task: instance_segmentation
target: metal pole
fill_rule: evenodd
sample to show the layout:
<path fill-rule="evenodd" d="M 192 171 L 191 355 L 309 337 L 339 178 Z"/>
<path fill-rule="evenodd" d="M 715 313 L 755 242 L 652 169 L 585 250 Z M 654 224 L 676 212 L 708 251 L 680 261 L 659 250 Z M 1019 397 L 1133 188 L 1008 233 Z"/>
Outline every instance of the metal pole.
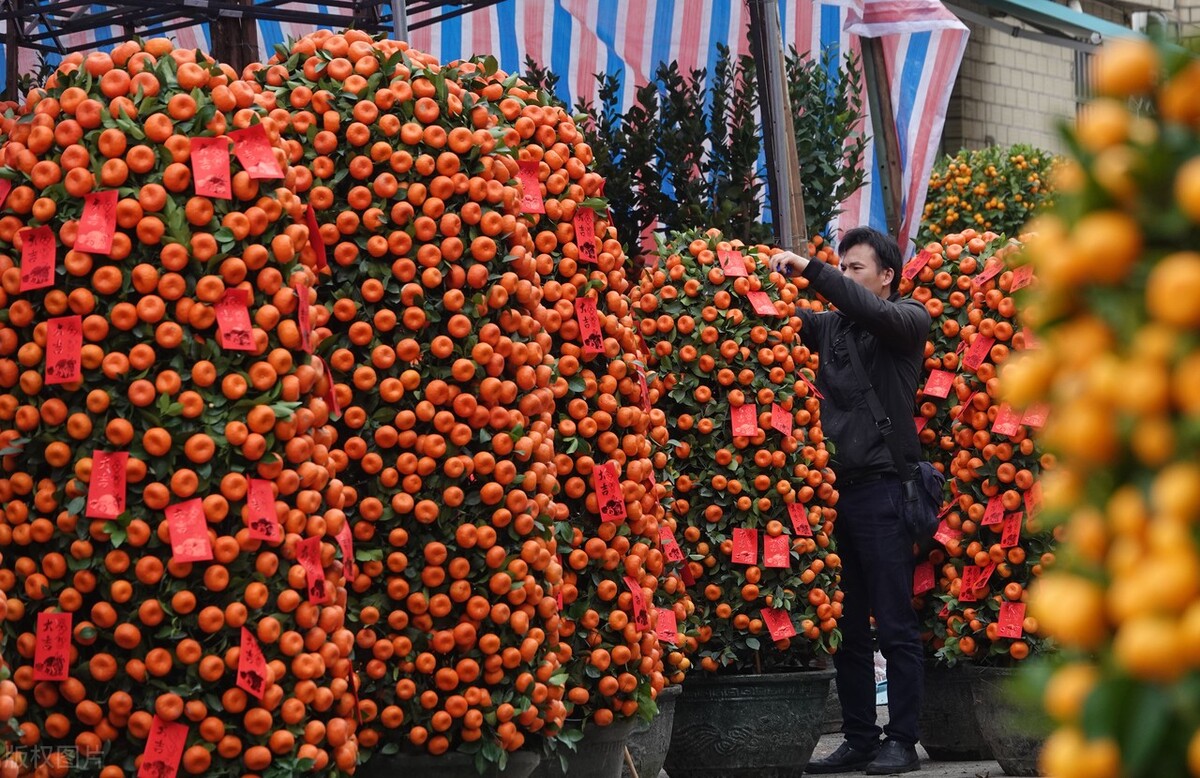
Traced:
<path fill-rule="evenodd" d="M 405 0 L 391 0 L 391 5 L 393 20 L 393 30 L 394 38 L 399 41 L 407 41 L 409 37 L 409 31 L 406 4 Z"/>
<path fill-rule="evenodd" d="M 877 175 L 883 198 L 888 232 L 899 242 L 902 217 L 901 211 L 902 179 L 897 133 L 881 38 L 862 38 L 864 76 L 872 122 L 878 166 L 872 173 Z"/>

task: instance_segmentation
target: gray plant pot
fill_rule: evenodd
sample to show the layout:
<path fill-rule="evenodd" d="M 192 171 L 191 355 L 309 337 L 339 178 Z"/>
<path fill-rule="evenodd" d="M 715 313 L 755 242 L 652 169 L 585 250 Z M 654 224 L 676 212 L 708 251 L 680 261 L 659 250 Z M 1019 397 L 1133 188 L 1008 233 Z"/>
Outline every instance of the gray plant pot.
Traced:
<path fill-rule="evenodd" d="M 974 707 L 972 687 L 975 681 L 975 671 L 971 665 L 961 663 L 951 668 L 939 663 L 926 662 L 924 677 L 924 698 L 919 720 L 921 743 L 932 760 L 943 761 L 975 761 L 992 759 L 991 752 L 974 716 L 963 714 Z"/>
<path fill-rule="evenodd" d="M 557 757 L 547 758 L 533 773 L 533 778 L 609 778 L 620 778 L 623 767 L 626 743 L 635 724 L 635 718 L 616 722 L 606 727 L 598 727 L 588 722 L 584 727 L 584 735 L 573 753 L 567 750 L 568 759 L 567 772 L 563 773 L 560 761 Z"/>
<path fill-rule="evenodd" d="M 1038 776 L 1037 761 L 1044 740 L 1052 726 L 1044 715 L 1019 704 L 1015 698 L 1010 684 L 1017 671 L 1009 668 L 976 667 L 971 687 L 976 721 L 984 739 L 996 760 L 1007 776 Z"/>
<path fill-rule="evenodd" d="M 832 734 L 841 732 L 843 721 L 841 706 L 837 691 L 837 684 L 835 680 L 830 683 L 829 691 L 827 696 L 823 718 L 822 734 Z"/>
<path fill-rule="evenodd" d="M 657 778 L 663 767 L 671 742 L 676 703 L 682 689 L 678 684 L 661 689 L 656 701 L 660 712 L 651 722 L 637 721 L 627 742 L 627 746 L 639 778 Z M 622 771 L 622 778 L 633 778 L 628 766 L 623 764 Z"/>
<path fill-rule="evenodd" d="M 821 732 L 829 685 L 835 673 L 831 670 L 805 672 L 687 679 L 676 706 L 674 729 L 665 767 L 671 778 L 800 778 L 812 754 Z"/>
<path fill-rule="evenodd" d="M 523 751 L 510 753 L 505 769 L 501 770 L 493 765 L 487 772 L 480 774 L 476 768 L 473 757 L 457 753 L 449 753 L 438 756 L 401 754 L 385 755 L 377 752 L 356 771 L 357 778 L 395 778 L 400 775 L 409 778 L 528 778 L 542 761 L 540 755 Z"/>

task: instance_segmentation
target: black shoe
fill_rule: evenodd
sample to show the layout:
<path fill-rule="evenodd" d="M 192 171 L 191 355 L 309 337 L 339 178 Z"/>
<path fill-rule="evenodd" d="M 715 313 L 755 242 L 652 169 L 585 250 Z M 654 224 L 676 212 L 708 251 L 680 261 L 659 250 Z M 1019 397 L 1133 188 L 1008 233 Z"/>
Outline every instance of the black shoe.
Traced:
<path fill-rule="evenodd" d="M 810 762 L 804 769 L 804 773 L 815 774 L 828 774 L 854 772 L 862 771 L 876 756 L 879 752 L 878 746 L 870 750 L 860 750 L 853 747 L 846 741 L 830 755 L 822 759 Z"/>
<path fill-rule="evenodd" d="M 917 771 L 920 767 L 920 759 L 914 745 L 901 743 L 893 740 L 885 740 L 875 759 L 866 765 L 865 772 L 869 775 L 889 775 Z"/>

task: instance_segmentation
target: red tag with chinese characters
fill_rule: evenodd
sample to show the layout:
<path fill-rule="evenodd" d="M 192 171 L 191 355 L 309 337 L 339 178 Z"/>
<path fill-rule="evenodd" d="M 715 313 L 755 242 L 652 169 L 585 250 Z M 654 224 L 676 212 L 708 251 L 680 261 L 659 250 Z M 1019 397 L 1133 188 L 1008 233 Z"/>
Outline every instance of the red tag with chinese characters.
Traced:
<path fill-rule="evenodd" d="M 175 778 L 186 744 L 188 729 L 187 725 L 177 722 L 166 722 L 154 714 L 143 755 L 143 759 L 137 774 L 137 778 Z"/>
<path fill-rule="evenodd" d="M 631 594 L 631 606 L 633 611 L 634 623 L 637 629 L 643 631 L 650 630 L 650 621 L 644 594 L 640 584 L 634 577 L 626 575 L 623 579 Z"/>
<path fill-rule="evenodd" d="M 116 210 L 118 198 L 118 193 L 116 189 L 90 193 L 84 196 L 84 208 L 78 223 L 77 234 L 73 249 L 88 253 L 106 255 L 110 253 L 116 228 Z"/>
<path fill-rule="evenodd" d="M 1042 496 L 1042 489 L 1040 481 L 1035 481 L 1030 489 L 1024 493 L 1024 501 L 1026 509 L 1026 513 L 1032 517 L 1040 507 Z"/>
<path fill-rule="evenodd" d="M 979 589 L 986 587 L 988 580 L 995 568 L 995 563 L 990 563 L 986 566 L 981 568 L 973 565 L 964 568 L 961 581 L 959 601 L 977 601 L 977 594 Z"/>
<path fill-rule="evenodd" d="M 7 198 L 11 191 L 12 187 L 12 181 L 8 179 L 0 179 L 0 208 L 2 208 L 7 199 Z"/>
<path fill-rule="evenodd" d="M 684 560 L 685 556 L 670 527 L 666 525 L 660 525 L 659 530 L 660 544 L 663 555 L 669 562 L 679 562 Z"/>
<path fill-rule="evenodd" d="M 167 506 L 165 510 L 174 560 L 181 563 L 190 562 L 211 561 L 213 557 L 213 550 L 208 533 L 201 498 L 194 498 L 181 503 Z"/>
<path fill-rule="evenodd" d="M 1030 265 L 1023 265 L 1014 269 L 1011 282 L 1010 293 L 1016 291 L 1029 285 L 1033 280 L 1033 267 Z"/>
<path fill-rule="evenodd" d="M 267 687 L 268 677 L 268 667 L 259 642 L 244 625 L 241 629 L 241 636 L 236 685 L 254 697 L 261 700 Z"/>
<path fill-rule="evenodd" d="M 618 471 L 618 465 L 614 462 L 609 462 L 602 465 L 597 465 L 593 467 L 592 475 L 593 487 L 596 494 L 601 518 L 603 522 L 623 521 L 627 519 L 627 511 Z"/>
<path fill-rule="evenodd" d="M 259 180 L 284 178 L 284 174 L 273 152 L 265 127 L 261 124 L 256 124 L 246 128 L 232 131 L 227 134 L 233 141 L 233 150 L 234 154 L 251 179 Z"/>
<path fill-rule="evenodd" d="M 940 543 L 944 545 L 951 542 L 961 539 L 962 535 L 961 530 L 951 529 L 944 518 L 940 523 L 933 537 Z"/>
<path fill-rule="evenodd" d="M 1008 436 L 1012 436 L 1020 433 L 1021 419 L 1022 417 L 1007 404 L 1002 404 L 999 409 L 996 417 L 991 429 L 992 432 Z"/>
<path fill-rule="evenodd" d="M 773 536 L 765 535 L 763 542 L 763 566 L 769 568 L 790 568 L 791 541 L 789 536 L 785 535 Z"/>
<path fill-rule="evenodd" d="M 306 204 L 305 216 L 305 220 L 309 230 L 309 244 L 313 249 L 318 269 L 323 269 L 328 267 L 328 263 L 326 247 L 321 236 L 319 224 L 316 217 L 315 210 L 311 204 Z"/>
<path fill-rule="evenodd" d="M 353 548 L 353 536 L 348 522 L 343 522 L 342 527 L 335 536 L 343 556 L 343 565 L 346 572 L 347 579 L 351 579 L 356 577 L 356 563 L 354 559 Z"/>
<path fill-rule="evenodd" d="M 645 370 L 642 364 L 636 364 L 636 371 L 640 395 L 639 400 L 639 406 L 643 412 L 650 412 L 652 408 L 649 393 L 649 389 Z"/>
<path fill-rule="evenodd" d="M 1002 534 L 1000 544 L 1002 548 L 1011 548 L 1017 546 L 1020 538 L 1022 523 L 1022 514 L 1019 512 L 1013 512 L 1006 515 L 1003 521 Z"/>
<path fill-rule="evenodd" d="M 913 595 L 921 595 L 934 589 L 935 585 L 935 579 L 933 566 L 931 562 L 927 561 L 917 564 L 914 570 L 913 591 Z"/>
<path fill-rule="evenodd" d="M 915 278 L 928 263 L 932 256 L 930 252 L 922 250 L 911 260 L 904 266 L 902 273 L 902 278 L 911 279 Z"/>
<path fill-rule="evenodd" d="M 1040 403 L 1031 406 L 1025 411 L 1021 418 L 1020 424 L 1041 429 L 1045 424 L 1048 418 L 1049 404 Z"/>
<path fill-rule="evenodd" d="M 801 380 L 809 389 L 817 399 L 824 399 L 822 394 L 811 380 L 807 376 L 803 371 L 798 371 L 797 374 Z"/>
<path fill-rule="evenodd" d="M 999 524 L 1003 522 L 1004 514 L 1004 508 L 1002 500 L 999 496 L 994 496 L 989 499 L 981 522 L 980 523 L 985 526 Z"/>
<path fill-rule="evenodd" d="M 584 358 L 604 353 L 604 341 L 596 305 L 596 299 L 589 297 L 577 297 L 574 301 L 575 316 L 580 330 Z"/>
<path fill-rule="evenodd" d="M 767 627 L 772 639 L 776 641 L 784 640 L 793 637 L 797 634 L 795 627 L 788 612 L 780 608 L 763 608 L 761 612 L 763 622 Z"/>
<path fill-rule="evenodd" d="M 771 299 L 765 292 L 759 291 L 752 291 L 747 293 L 747 298 L 751 304 L 754 311 L 760 315 L 765 316 L 778 316 L 779 313 Z"/>
<path fill-rule="evenodd" d="M 690 568 L 690 563 L 686 563 L 680 567 L 680 578 L 686 586 L 692 586 L 697 582 Z"/>
<path fill-rule="evenodd" d="M 920 433 L 927 425 L 929 420 L 923 416 L 914 417 L 914 422 L 917 432 Z"/>
<path fill-rule="evenodd" d="M 306 589 L 309 603 L 322 604 L 332 601 L 331 594 L 327 591 L 325 574 L 321 559 L 321 539 L 317 537 L 311 537 L 301 540 L 297 545 L 297 561 L 304 567 L 306 575 Z"/>
<path fill-rule="evenodd" d="M 738 250 L 728 250 L 722 249 L 718 251 L 718 260 L 725 277 L 747 277 L 749 274 L 745 266 L 743 255 Z"/>
<path fill-rule="evenodd" d="M 126 464 L 129 458 L 129 452 L 107 452 L 96 450 L 92 456 L 92 467 L 85 513 L 86 518 L 107 519 L 115 519 L 125 512 L 127 487 L 126 478 Z"/>
<path fill-rule="evenodd" d="M 1004 601 L 1000 606 L 998 626 L 998 635 L 1005 638 L 1018 639 L 1023 636 L 1023 624 L 1026 608 L 1025 603 Z"/>
<path fill-rule="evenodd" d="M 195 193 L 200 196 L 218 199 L 232 199 L 229 137 L 196 137 L 191 139 L 190 159 Z"/>
<path fill-rule="evenodd" d="M 793 415 L 777 403 L 772 403 L 771 414 L 771 426 L 782 434 L 788 436 L 792 435 L 793 429 Z"/>
<path fill-rule="evenodd" d="M 47 344 L 45 354 L 45 383 L 49 385 L 68 383 L 82 379 L 81 363 L 82 333 L 81 315 L 50 318 L 47 323 Z"/>
<path fill-rule="evenodd" d="M 948 398 L 949 393 L 953 385 L 954 378 L 954 374 L 940 369 L 936 369 L 931 372 L 928 380 L 922 391 L 924 395 L 944 399 Z"/>
<path fill-rule="evenodd" d="M 297 297 L 297 322 L 301 338 L 301 347 L 307 353 L 313 353 L 311 338 L 312 330 L 310 316 L 310 308 L 308 287 L 298 278 L 294 287 Z"/>
<path fill-rule="evenodd" d="M 1003 261 L 998 261 L 987 266 L 972 282 L 974 285 L 981 286 L 1000 274 L 1004 267 Z"/>
<path fill-rule="evenodd" d="M 274 492 L 271 481 L 257 478 L 248 479 L 247 502 L 247 518 L 250 538 L 272 542 L 282 541 L 282 532 L 277 517 Z"/>
<path fill-rule="evenodd" d="M 248 293 L 245 289 L 227 288 L 222 297 L 215 305 L 215 311 L 221 348 L 237 351 L 254 351 L 255 347 L 248 304 Z"/>
<path fill-rule="evenodd" d="M 732 426 L 732 434 L 736 436 L 743 436 L 752 437 L 758 433 L 757 404 L 748 403 L 740 406 L 730 408 L 730 415 Z"/>
<path fill-rule="evenodd" d="M 977 370 L 988 356 L 995 341 L 993 337 L 977 334 L 966 353 L 963 359 L 963 365 L 972 370 Z"/>
<path fill-rule="evenodd" d="M 44 611 L 37 614 L 34 666 L 34 681 L 67 681 L 69 676 L 69 663 L 72 627 L 72 613 L 53 613 Z"/>
<path fill-rule="evenodd" d="M 673 610 L 666 608 L 661 608 L 657 610 L 656 627 L 656 635 L 660 641 L 669 643 L 676 644 L 678 640 L 678 633 L 677 618 Z"/>
<path fill-rule="evenodd" d="M 958 421 L 962 420 L 963 416 L 973 407 L 972 404 L 973 399 L 979 392 L 972 392 L 962 404 L 955 420 Z"/>
<path fill-rule="evenodd" d="M 518 177 L 522 184 L 523 190 L 520 205 L 522 213 L 531 214 L 542 214 L 546 213 L 538 177 L 539 163 L 535 161 L 523 161 L 518 163 Z"/>
<path fill-rule="evenodd" d="M 757 529 L 739 528 L 733 529 L 732 562 L 736 564 L 751 565 L 756 565 L 758 560 L 758 533 Z"/>
<path fill-rule="evenodd" d="M 45 225 L 36 228 L 21 230 L 21 262 L 19 291 L 24 292 L 53 286 L 55 282 L 56 256 L 56 240 L 50 227 Z"/>
<path fill-rule="evenodd" d="M 789 515 L 796 535 L 806 537 L 813 537 L 812 529 L 808 519 L 806 511 L 803 505 L 791 502 L 788 506 Z"/>
<path fill-rule="evenodd" d="M 595 213 L 593 209 L 579 206 L 576 210 L 573 220 L 573 224 L 579 260 L 584 262 L 597 263 L 597 252 L 595 242 Z"/>

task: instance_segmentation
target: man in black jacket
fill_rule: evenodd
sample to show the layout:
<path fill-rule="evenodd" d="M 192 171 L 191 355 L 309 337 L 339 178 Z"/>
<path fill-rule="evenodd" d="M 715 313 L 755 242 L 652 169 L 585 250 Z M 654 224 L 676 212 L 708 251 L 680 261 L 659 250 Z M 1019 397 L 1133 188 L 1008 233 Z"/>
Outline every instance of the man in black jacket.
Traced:
<path fill-rule="evenodd" d="M 901 515 L 901 477 L 872 414 L 848 354 L 855 341 L 867 373 L 910 462 L 920 460 L 919 441 L 911 418 L 931 320 L 923 305 L 897 295 L 902 265 L 901 252 L 894 241 L 873 229 L 859 228 L 848 231 L 839 246 L 841 269 L 788 252 L 771 257 L 772 268 L 787 275 L 801 275 L 837 309 L 829 313 L 801 312 L 803 341 L 820 355 L 816 386 L 823 396 L 820 419 L 826 436 L 835 446 L 832 463 L 840 496 L 834 535 L 842 562 L 843 615 L 839 622 L 844 641 L 834 657 L 846 740 L 830 757 L 809 763 L 807 773 L 865 772 L 883 775 L 919 769 L 917 721 L 923 689 L 923 656 L 917 616 L 911 603 L 914 563 L 911 540 Z M 887 661 L 889 724 L 882 730 L 876 725 L 875 688 L 870 615 L 874 615 L 880 649 Z"/>

